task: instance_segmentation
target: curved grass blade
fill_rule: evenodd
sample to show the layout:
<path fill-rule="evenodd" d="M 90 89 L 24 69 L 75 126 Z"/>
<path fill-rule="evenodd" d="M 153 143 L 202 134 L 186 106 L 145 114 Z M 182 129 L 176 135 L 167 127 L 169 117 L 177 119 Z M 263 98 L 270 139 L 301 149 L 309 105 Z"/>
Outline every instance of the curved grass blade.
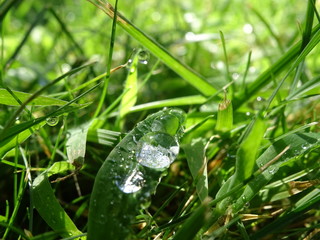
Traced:
<path fill-rule="evenodd" d="M 46 171 L 37 177 L 33 182 L 32 187 L 32 194 L 34 206 L 36 208 L 40 215 L 46 222 L 54 231 L 59 233 L 61 237 L 67 238 L 68 237 L 74 237 L 78 236 L 83 233 L 78 230 L 73 222 L 61 206 L 57 200 L 54 194 L 48 179 Z M 75 238 L 80 240 L 82 238 Z"/>
<path fill-rule="evenodd" d="M 205 143 L 204 139 L 200 138 L 199 139 L 195 139 L 190 143 L 183 146 L 184 151 L 186 154 L 187 159 L 189 168 L 195 183 L 198 196 L 202 202 L 205 200 L 208 195 L 208 183 L 207 168 L 207 164 L 205 156 L 205 147 L 206 143 Z"/>
<path fill-rule="evenodd" d="M 69 137 L 67 138 L 66 147 L 67 154 L 68 158 L 68 162 L 74 165 L 79 167 L 83 165 L 84 163 L 84 159 L 86 148 L 87 137 L 88 129 L 89 129 L 92 122 L 93 121 L 89 121 L 89 122 L 82 124 L 82 125 L 75 128 L 69 130 L 67 134 Z"/>
<path fill-rule="evenodd" d="M 264 121 L 258 116 L 257 119 L 253 120 L 249 126 L 247 130 L 246 137 L 241 143 L 236 155 L 236 168 L 235 172 L 220 189 L 216 196 L 218 198 L 228 192 L 234 187 L 247 179 L 252 175 L 254 168 L 256 158 L 265 130 Z M 225 199 L 225 200 L 218 204 L 218 209 L 223 212 L 228 206 L 232 201 L 238 197 L 239 193 L 234 194 L 229 198 Z"/>
<path fill-rule="evenodd" d="M 22 143 L 31 136 L 34 132 L 42 127 L 47 123 L 44 120 L 38 124 L 34 125 L 33 126 L 22 131 L 16 135 L 13 136 L 4 140 L 1 140 L 0 143 L 0 159 L 4 157 L 10 150 L 15 148 L 17 144 L 21 144 Z"/>
<path fill-rule="evenodd" d="M 117 24 L 121 26 L 127 33 L 138 41 L 142 45 L 162 61 L 170 68 L 174 71 L 184 79 L 190 84 L 200 91 L 203 95 L 208 96 L 214 94 L 218 88 L 218 86 L 213 86 L 209 83 L 205 79 L 192 69 L 181 62 L 173 56 L 162 46 L 135 26 L 128 20 L 117 12 Z M 107 14 L 110 18 L 114 18 L 114 10 L 110 3 L 104 1 L 98 0 L 87 0 L 99 8 Z"/>
<path fill-rule="evenodd" d="M 151 115 L 141 122 L 114 148 L 105 161 L 99 171 L 96 177 L 90 201 L 88 228 L 88 239 L 96 240 L 113 239 L 126 239 L 130 238 L 131 232 L 130 226 L 139 208 L 146 207 L 149 203 L 149 196 L 154 193 L 159 182 L 165 171 L 178 154 L 179 148 L 178 140 L 182 133 L 182 125 L 184 121 L 184 114 L 181 110 L 175 109 L 167 109 Z"/>

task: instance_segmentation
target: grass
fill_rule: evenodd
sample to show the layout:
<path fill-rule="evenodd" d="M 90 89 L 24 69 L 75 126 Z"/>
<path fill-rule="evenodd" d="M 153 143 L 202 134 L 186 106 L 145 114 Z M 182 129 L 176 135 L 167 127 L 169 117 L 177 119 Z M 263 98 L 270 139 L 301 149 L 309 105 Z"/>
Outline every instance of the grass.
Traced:
<path fill-rule="evenodd" d="M 82 1 L 76 4 L 72 1 L 24 1 L 2 0 L 0 4 L 0 239 L 86 239 L 88 230 L 95 220 L 113 222 L 114 228 L 101 233 L 116 239 L 248 239 L 318 239 L 320 232 L 319 218 L 320 190 L 319 149 L 320 143 L 319 122 L 320 108 L 319 61 L 320 21 L 318 12 L 319 4 L 315 1 L 283 1 L 279 2 L 259 1 L 170 1 L 130 1 L 109 2 L 94 0 Z M 109 178 L 110 172 L 97 174 L 108 155 L 118 146 L 128 147 L 126 137 L 131 130 L 136 131 L 149 114 L 157 112 L 165 107 L 183 109 L 186 114 L 183 136 L 179 139 L 181 152 L 168 169 L 155 173 L 146 169 L 147 188 L 135 194 L 125 194 L 108 184 L 93 195 L 107 201 L 102 207 L 122 213 L 103 216 L 104 210 L 88 214 L 94 182 Z M 169 115 L 163 119 L 165 131 L 174 136 L 175 122 Z M 89 231 L 88 239 L 96 239 L 95 234 Z M 152 196 L 140 198 L 140 192 Z M 119 195 L 109 197 L 114 191 L 119 191 Z M 129 166 L 129 157 L 123 162 Z M 113 199 L 122 199 L 114 204 Z M 161 175 L 161 181 L 154 180 Z"/>

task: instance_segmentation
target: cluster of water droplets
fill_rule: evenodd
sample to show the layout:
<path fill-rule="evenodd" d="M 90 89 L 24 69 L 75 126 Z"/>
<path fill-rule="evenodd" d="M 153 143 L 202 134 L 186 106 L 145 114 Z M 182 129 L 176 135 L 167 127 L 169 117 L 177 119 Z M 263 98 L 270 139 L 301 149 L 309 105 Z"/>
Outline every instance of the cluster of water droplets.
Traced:
<path fill-rule="evenodd" d="M 178 140 L 183 131 L 182 126 L 184 119 L 184 113 L 180 110 L 172 109 L 170 110 L 162 110 L 158 116 L 151 115 L 149 122 L 148 119 L 138 124 L 136 128 L 132 132 L 132 136 L 130 136 L 124 141 L 125 145 L 118 149 L 118 159 L 117 168 L 119 169 L 115 177 L 115 183 L 120 190 L 125 193 L 134 193 L 145 187 L 149 189 L 152 187 L 146 186 L 152 182 L 158 182 L 161 175 L 164 170 L 169 167 L 171 163 L 175 160 L 179 152 L 179 145 Z"/>

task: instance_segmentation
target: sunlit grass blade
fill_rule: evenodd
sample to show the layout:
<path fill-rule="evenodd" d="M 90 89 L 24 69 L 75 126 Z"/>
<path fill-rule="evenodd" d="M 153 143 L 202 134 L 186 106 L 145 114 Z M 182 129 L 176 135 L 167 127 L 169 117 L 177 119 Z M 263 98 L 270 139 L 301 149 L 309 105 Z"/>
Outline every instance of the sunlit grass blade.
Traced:
<path fill-rule="evenodd" d="M 170 54 L 167 50 L 154 40 L 135 26 L 128 20 L 124 17 L 118 13 L 117 20 L 117 24 L 123 28 L 128 34 L 134 38 L 143 46 L 162 61 L 170 68 L 178 74 L 189 83 L 197 89 L 204 95 L 208 96 L 214 94 L 218 87 L 215 88 L 196 72 L 189 67 L 184 64 Z M 104 1 L 96 0 L 87 0 L 99 8 L 106 13 L 109 17 L 114 18 L 114 10 L 112 6 L 108 3 Z"/>
<path fill-rule="evenodd" d="M 121 133 L 104 129 L 94 128 L 91 127 L 89 130 L 88 135 L 87 137 L 88 141 L 97 143 L 108 146 L 113 146 L 117 143 L 118 143 Z"/>
<path fill-rule="evenodd" d="M 224 184 L 220 189 L 216 196 L 217 198 L 224 194 L 237 185 L 242 182 L 243 182 L 251 176 L 253 172 L 257 155 L 259 150 L 260 144 L 262 140 L 265 130 L 265 125 L 263 120 L 258 115 L 257 118 L 251 122 L 252 123 L 248 126 L 244 140 L 242 141 L 236 154 L 236 164 L 235 173 L 227 180 L 227 184 Z M 219 204 L 218 207 L 222 212 L 227 208 L 231 201 L 238 197 L 237 195 L 233 195 L 231 199 L 227 199 Z"/>
<path fill-rule="evenodd" d="M 120 121 L 130 110 L 130 108 L 134 106 L 137 100 L 138 86 L 138 57 L 140 50 L 136 50 L 139 51 L 128 61 L 131 61 L 128 66 L 128 73 L 127 78 L 125 82 L 124 89 L 125 93 L 121 100 L 120 107 L 119 115 Z"/>
<path fill-rule="evenodd" d="M 216 128 L 217 131 L 226 132 L 231 130 L 233 126 L 233 108 L 231 100 L 225 99 L 219 104 L 217 119 Z"/>
<path fill-rule="evenodd" d="M 195 139 L 190 143 L 183 146 L 184 151 L 185 151 L 188 163 L 188 165 L 196 186 L 198 196 L 202 202 L 205 200 L 208 195 L 208 183 L 207 168 L 207 164 L 205 154 L 205 148 L 206 144 L 204 140 L 205 139 L 198 138 L 200 139 Z"/>
<path fill-rule="evenodd" d="M 267 107 L 269 107 L 271 103 L 281 87 L 284 82 L 290 74 L 305 58 L 310 52 L 315 47 L 317 46 L 320 40 L 320 30 L 318 30 L 314 35 L 310 41 L 296 59 L 286 74 L 282 79 L 277 85 L 276 89 L 274 90 L 272 94 L 269 98 Z"/>
<path fill-rule="evenodd" d="M 66 148 L 68 159 L 67 161 L 72 164 L 78 167 L 81 167 L 84 163 L 84 159 L 86 150 L 87 134 L 89 129 L 92 122 L 93 121 L 88 122 L 81 125 L 68 130 L 68 136 L 66 144 Z"/>
<path fill-rule="evenodd" d="M 256 193 L 271 180 L 284 162 L 288 161 L 293 158 L 299 159 L 298 157 L 316 148 L 320 148 L 320 142 L 317 140 L 320 139 L 320 135 L 317 133 L 295 133 L 281 139 L 273 144 L 257 159 L 256 163 L 259 168 L 255 174 L 256 176 L 248 185 L 241 196 L 233 205 L 234 212 L 239 211 L 247 202 L 251 200 Z"/>
<path fill-rule="evenodd" d="M 239 107 L 248 100 L 248 96 L 252 96 L 269 83 L 270 83 L 270 79 L 271 79 L 279 74 L 295 60 L 298 56 L 300 52 L 301 46 L 301 40 L 294 45 L 277 61 L 265 71 L 261 74 L 258 77 L 254 82 L 249 84 L 245 92 L 241 92 L 236 98 L 234 102 L 234 107 L 237 108 Z M 313 36 L 317 33 L 320 28 L 320 23 L 313 28 L 312 35 Z M 299 62 L 302 60 L 301 58 Z"/>
<path fill-rule="evenodd" d="M 189 105 L 196 105 L 205 103 L 207 99 L 204 97 L 200 95 L 195 95 L 193 96 L 189 96 L 176 98 L 163 100 L 156 101 L 138 105 L 135 106 L 130 108 L 130 112 L 136 112 L 153 109 L 168 107 L 175 107 Z"/>

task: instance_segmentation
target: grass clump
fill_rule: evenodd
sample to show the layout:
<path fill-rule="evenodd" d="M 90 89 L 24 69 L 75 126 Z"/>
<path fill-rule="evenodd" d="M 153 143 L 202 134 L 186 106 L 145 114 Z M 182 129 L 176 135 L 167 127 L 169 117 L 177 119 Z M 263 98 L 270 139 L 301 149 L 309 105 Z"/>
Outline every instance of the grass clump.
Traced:
<path fill-rule="evenodd" d="M 125 1 L 108 2 L 97 0 L 82 1 L 76 4 L 72 1 L 19 1 L 5 0 L 0 3 L 0 177 L 0 234 L 2 239 L 98 239 L 96 231 L 90 231 L 95 224 L 114 223 L 113 227 L 99 230 L 99 234 L 117 239 L 281 239 L 317 239 L 319 235 L 319 148 L 320 144 L 319 121 L 319 80 L 318 61 L 320 34 L 318 7 L 317 1 L 300 2 L 283 1 L 271 4 L 265 1 L 231 1 L 209 2 L 201 1 L 179 2 L 135 1 L 128 7 Z M 160 150 L 176 160 L 170 165 L 154 170 L 158 164 L 144 165 L 141 153 L 145 147 L 140 139 L 152 145 L 158 155 Z M 96 175 L 109 154 L 106 171 Z M 99 184 L 102 188 L 90 199 L 94 184 Z M 96 200 L 107 199 L 105 205 L 94 206 Z M 179 141 L 180 153 L 176 154 Z"/>

